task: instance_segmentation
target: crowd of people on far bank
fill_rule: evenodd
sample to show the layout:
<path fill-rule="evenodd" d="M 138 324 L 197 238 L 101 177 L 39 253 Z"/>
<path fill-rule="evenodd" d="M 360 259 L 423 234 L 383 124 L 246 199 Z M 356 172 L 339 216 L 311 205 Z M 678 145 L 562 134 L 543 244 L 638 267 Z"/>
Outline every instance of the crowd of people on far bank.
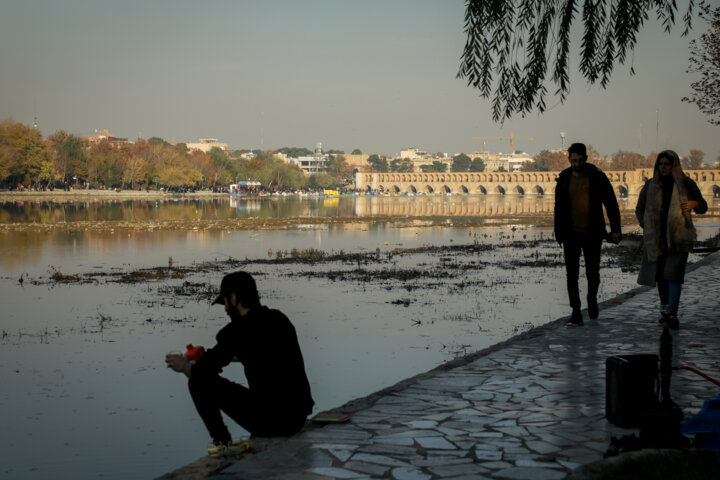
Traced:
<path fill-rule="evenodd" d="M 165 359 L 167 367 L 188 377 L 190 394 L 197 410 L 213 441 L 208 451 L 212 456 L 227 453 L 235 445 L 220 412 L 223 412 L 254 436 L 290 436 L 302 428 L 314 405 L 295 329 L 284 313 L 262 306 L 254 279 L 247 272 L 236 272 L 225 276 L 220 284 L 220 293 L 213 303 L 223 305 L 231 321 L 216 336 L 217 344 L 196 360 L 177 354 L 168 354 Z M 678 155 L 667 149 L 659 154 L 655 163 L 653 177 L 647 180 L 639 195 L 635 214 L 643 230 L 644 250 L 638 283 L 657 287 L 660 309 L 659 324 L 670 329 L 679 329 L 678 308 L 688 255 L 696 238 L 691 212 L 702 214 L 707 211 L 707 204 L 696 184 L 684 175 Z M 558 176 L 555 197 L 555 236 L 564 253 L 569 301 L 572 310 L 568 326 L 578 327 L 584 324 L 578 284 L 580 255 L 584 256 L 588 285 L 587 314 L 591 320 L 599 317 L 599 308 L 597 299 L 602 241 L 620 243 L 622 239 L 621 218 L 615 193 L 606 174 L 588 162 L 585 144 L 573 143 L 568 150 L 570 166 Z M 232 361 L 239 361 L 244 366 L 247 388 L 219 375 Z M 606 226 L 604 210 L 609 218 L 610 230 Z"/>

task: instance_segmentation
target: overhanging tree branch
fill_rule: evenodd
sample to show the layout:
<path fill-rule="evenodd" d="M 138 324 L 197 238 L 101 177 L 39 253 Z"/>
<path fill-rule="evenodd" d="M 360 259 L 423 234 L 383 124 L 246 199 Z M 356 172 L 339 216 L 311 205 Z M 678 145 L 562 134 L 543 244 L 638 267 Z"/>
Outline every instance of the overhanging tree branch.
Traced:
<path fill-rule="evenodd" d="M 524 116 L 535 108 L 542 113 L 546 107 L 548 60 L 552 59 L 550 82 L 556 86 L 554 93 L 563 103 L 570 90 L 569 72 L 570 32 L 576 13 L 582 11 L 583 34 L 581 42 L 579 71 L 590 84 L 598 82 L 606 89 L 616 63 L 624 64 L 630 59 L 637 43 L 637 34 L 644 26 L 652 11 L 668 33 L 674 25 L 678 7 L 674 0 L 467 0 L 464 27 L 467 36 L 457 77 L 467 81 L 468 86 L 478 90 L 483 98 L 492 98 L 493 120 L 502 122 L 516 114 Z M 690 30 L 695 0 L 686 0 L 687 9 L 683 17 L 684 35 Z"/>
<path fill-rule="evenodd" d="M 701 5 L 699 16 L 710 24 L 710 28 L 697 39 L 690 42 L 690 63 L 687 73 L 693 73 L 701 75 L 698 80 L 691 83 L 692 94 L 688 97 L 683 97 L 683 101 L 696 104 L 700 111 L 710 117 L 708 121 L 712 124 L 720 125 L 720 6 L 711 11 L 709 5 Z"/>

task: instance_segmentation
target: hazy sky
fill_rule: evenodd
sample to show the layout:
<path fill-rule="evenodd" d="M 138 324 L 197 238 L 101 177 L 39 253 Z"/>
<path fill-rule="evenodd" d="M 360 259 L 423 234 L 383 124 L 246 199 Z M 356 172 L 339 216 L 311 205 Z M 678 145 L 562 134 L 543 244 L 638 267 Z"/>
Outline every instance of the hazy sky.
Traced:
<path fill-rule="evenodd" d="M 687 74 L 689 40 L 708 28 L 699 21 L 690 37 L 681 37 L 681 27 L 666 35 L 653 19 L 640 37 L 634 56 L 635 76 L 629 76 L 629 66 L 618 66 L 608 89 L 590 87 L 574 74 L 570 98 L 563 104 L 548 97 L 549 111 L 495 125 L 491 118 L 490 103 L 455 77 L 465 39 L 463 31 L 464 4 L 463 0 L 308 0 L 224 1 L 142 0 L 0 0 L 0 117 L 31 125 L 35 114 L 45 136 L 61 129 L 83 136 L 104 128 L 118 136 L 131 138 L 157 136 L 180 143 L 212 136 L 234 148 L 313 147 L 319 141 L 326 148 L 393 155 L 410 146 L 431 152 L 466 153 L 484 149 L 480 136 L 532 137 L 532 141 L 516 139 L 516 148 L 532 153 L 560 146 L 560 132 L 566 132 L 568 142 L 585 141 L 607 156 L 621 149 L 646 153 L 668 147 L 685 156 L 692 147 L 704 150 L 708 162 L 720 156 L 720 129 L 709 124 L 696 106 L 679 101 L 690 92 L 692 77 Z M 484 147 L 492 152 L 509 151 L 509 141 L 486 141 Z M 659 114 L 659 132 L 656 136 L 656 110 Z"/>

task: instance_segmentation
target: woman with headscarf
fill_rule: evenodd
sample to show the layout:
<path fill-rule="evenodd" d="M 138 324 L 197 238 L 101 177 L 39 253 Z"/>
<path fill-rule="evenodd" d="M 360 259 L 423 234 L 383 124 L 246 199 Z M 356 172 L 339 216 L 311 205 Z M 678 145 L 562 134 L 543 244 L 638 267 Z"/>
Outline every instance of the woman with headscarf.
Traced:
<path fill-rule="evenodd" d="M 696 239 L 696 232 L 692 222 L 691 213 L 704 214 L 708 209 L 707 204 L 695 182 L 683 173 L 679 157 L 674 151 L 667 150 L 659 153 L 654 168 L 653 178 L 647 180 L 640 193 L 636 209 L 636 216 L 643 231 L 644 251 L 638 281 L 640 285 L 657 286 L 660 300 L 661 317 L 659 323 L 674 329 L 679 328 L 678 312 L 679 302 L 688 256 Z"/>

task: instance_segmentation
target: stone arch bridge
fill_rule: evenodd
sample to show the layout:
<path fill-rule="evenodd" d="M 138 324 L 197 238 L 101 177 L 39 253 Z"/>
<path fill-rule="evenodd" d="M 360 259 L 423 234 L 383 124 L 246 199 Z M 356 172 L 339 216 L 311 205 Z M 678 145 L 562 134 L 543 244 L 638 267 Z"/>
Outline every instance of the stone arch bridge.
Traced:
<path fill-rule="evenodd" d="M 362 173 L 358 172 L 355 177 L 355 188 L 367 191 L 375 191 L 392 194 L 465 194 L 488 195 L 554 195 L 556 179 L 560 172 L 436 172 L 428 173 L 418 172 Z M 630 171 L 605 171 L 619 197 L 632 197 L 638 195 L 646 180 L 652 176 L 652 169 L 639 169 Z M 720 196 L 720 169 L 706 170 L 689 170 L 684 172 L 696 182 L 705 198 Z"/>

